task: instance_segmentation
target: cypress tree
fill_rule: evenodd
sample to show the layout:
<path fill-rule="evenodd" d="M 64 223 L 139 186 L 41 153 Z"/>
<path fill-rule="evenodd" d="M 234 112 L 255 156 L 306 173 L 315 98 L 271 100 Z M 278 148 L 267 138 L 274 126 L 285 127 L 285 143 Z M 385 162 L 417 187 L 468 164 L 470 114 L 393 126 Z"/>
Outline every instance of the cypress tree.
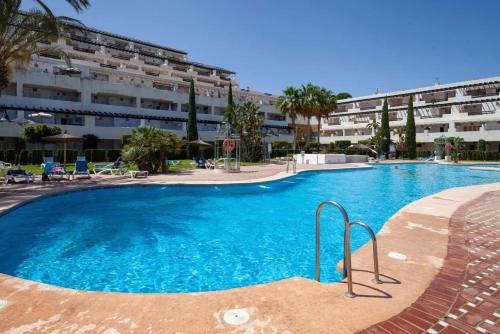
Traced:
<path fill-rule="evenodd" d="M 224 114 L 224 121 L 228 123 L 233 129 L 234 127 L 235 117 L 234 112 L 235 114 L 235 104 L 233 98 L 232 87 L 232 83 L 230 82 L 228 90 L 228 105 L 226 110 Z"/>
<path fill-rule="evenodd" d="M 413 96 L 410 96 L 408 104 L 407 120 L 406 125 L 405 132 L 407 152 L 409 159 L 416 159 L 417 154 L 416 153 L 416 129 L 414 115 L 413 100 Z"/>
<path fill-rule="evenodd" d="M 196 113 L 196 106 L 195 95 L 194 82 L 192 78 L 190 85 L 189 96 L 188 112 L 188 116 L 186 130 L 186 138 L 188 142 L 193 141 L 198 139 L 198 135 Z M 188 158 L 193 158 L 198 152 L 197 147 L 193 145 L 188 144 L 187 149 L 187 154 Z"/>
<path fill-rule="evenodd" d="M 390 144 L 390 134 L 389 119 L 388 102 L 386 97 L 384 101 L 382 113 L 381 124 L 380 132 L 382 145 L 381 146 L 382 153 L 386 155 L 386 159 L 387 158 L 389 154 Z"/>

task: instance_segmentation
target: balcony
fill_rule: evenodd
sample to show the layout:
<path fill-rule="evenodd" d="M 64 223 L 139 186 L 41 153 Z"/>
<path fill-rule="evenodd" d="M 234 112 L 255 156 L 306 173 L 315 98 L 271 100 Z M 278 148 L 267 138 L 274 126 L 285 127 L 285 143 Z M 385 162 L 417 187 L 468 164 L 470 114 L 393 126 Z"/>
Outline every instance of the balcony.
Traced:
<path fill-rule="evenodd" d="M 383 103 L 379 100 L 375 101 L 359 102 L 358 105 L 360 110 L 368 110 L 375 109 Z"/>
<path fill-rule="evenodd" d="M 388 101 L 389 106 L 392 107 L 404 106 L 408 104 L 409 102 L 409 97 L 397 97 L 395 98 L 389 98 Z"/>
<path fill-rule="evenodd" d="M 339 125 L 341 124 L 340 117 L 331 117 L 327 119 L 327 124 L 330 125 Z"/>
<path fill-rule="evenodd" d="M 113 65 L 100 63 L 100 65 L 99 63 L 100 67 L 113 69 L 117 69 L 117 66 Z"/>
<path fill-rule="evenodd" d="M 500 94 L 500 87 L 494 87 L 492 88 L 486 88 L 472 89 L 466 90 L 465 94 L 463 95 L 469 96 L 472 98 L 480 98 L 484 97 L 495 96 Z"/>
<path fill-rule="evenodd" d="M 454 90 L 450 90 L 450 91 L 437 92 L 433 93 L 422 94 L 421 98 L 420 100 L 426 102 L 424 103 L 429 103 L 433 104 L 434 103 L 447 101 L 450 98 L 452 98 L 456 96 L 456 92 Z"/>
<path fill-rule="evenodd" d="M 115 95 L 101 94 L 97 93 L 99 94 L 92 94 L 91 99 L 93 104 L 99 104 L 119 106 L 134 107 L 136 106 L 136 101 L 135 97 Z"/>
<path fill-rule="evenodd" d="M 76 51 L 82 52 L 90 54 L 95 54 L 96 50 L 95 50 L 88 48 L 81 47 L 75 46 L 73 46 L 73 49 Z"/>

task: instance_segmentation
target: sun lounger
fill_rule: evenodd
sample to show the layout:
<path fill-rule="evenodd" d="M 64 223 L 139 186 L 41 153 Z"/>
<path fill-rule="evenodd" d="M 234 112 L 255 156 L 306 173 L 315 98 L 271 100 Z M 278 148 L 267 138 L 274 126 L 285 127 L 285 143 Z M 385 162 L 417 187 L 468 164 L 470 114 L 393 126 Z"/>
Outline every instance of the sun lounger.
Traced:
<path fill-rule="evenodd" d="M 5 177 L 5 183 L 20 183 L 18 182 L 30 183 L 34 182 L 34 175 L 30 173 L 28 173 L 24 170 L 20 169 L 9 169 L 11 170 L 7 170 Z"/>
<path fill-rule="evenodd" d="M 10 163 L 5 162 L 1 161 L 0 162 L 0 170 L 4 170 L 12 168 L 12 164 Z"/>
<path fill-rule="evenodd" d="M 205 164 L 206 160 L 203 158 L 201 158 L 193 157 L 193 161 L 191 162 L 191 166 L 195 168 L 205 168 Z"/>
<path fill-rule="evenodd" d="M 41 164 L 41 168 L 44 169 L 46 163 L 56 164 L 58 163 L 54 162 L 54 158 L 52 157 L 45 157 L 44 155 L 43 159 L 43 163 Z"/>
<path fill-rule="evenodd" d="M 69 179 L 69 174 L 65 171 L 63 167 L 62 167 L 57 164 L 48 162 L 44 164 L 44 172 L 50 180 L 55 179 L 56 179 L 60 180 L 65 178 Z"/>
<path fill-rule="evenodd" d="M 94 164 L 93 172 L 98 175 L 103 174 L 122 175 L 126 172 L 125 166 L 121 163 L 121 158 L 118 158 L 114 163 Z"/>
<path fill-rule="evenodd" d="M 87 162 L 85 159 L 85 157 L 78 157 L 76 162 L 75 165 L 75 169 L 73 172 L 73 178 L 78 177 L 83 177 L 90 178 L 90 175 Z"/>
<path fill-rule="evenodd" d="M 148 171 L 132 170 L 127 170 L 124 175 L 130 175 L 131 179 L 132 178 L 142 177 L 147 178 L 149 174 Z"/>
<path fill-rule="evenodd" d="M 215 167 L 215 162 L 211 159 L 207 159 L 205 163 L 205 168 L 208 169 L 215 169 L 216 165 Z"/>
<path fill-rule="evenodd" d="M 182 162 L 178 160 L 170 160 L 166 159 L 165 162 L 166 163 L 169 165 L 174 166 L 178 165 Z"/>

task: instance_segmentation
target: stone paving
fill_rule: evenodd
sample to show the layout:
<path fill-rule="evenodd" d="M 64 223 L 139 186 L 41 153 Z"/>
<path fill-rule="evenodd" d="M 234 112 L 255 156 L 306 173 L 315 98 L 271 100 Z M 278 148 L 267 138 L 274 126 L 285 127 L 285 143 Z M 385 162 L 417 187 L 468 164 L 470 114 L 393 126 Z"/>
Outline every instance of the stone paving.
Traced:
<path fill-rule="evenodd" d="M 427 333 L 431 334 L 444 333 L 500 333 L 500 299 L 499 295 L 500 283 L 500 251 L 498 247 L 500 243 L 500 191 L 488 193 L 464 206 L 460 207 L 454 214 L 450 222 L 450 232 L 447 256 L 441 269 L 429 286 L 417 301 L 397 315 L 387 320 L 377 324 L 363 331 L 363 333 Z"/>
<path fill-rule="evenodd" d="M 344 298 L 345 283 L 320 283 L 304 278 L 292 278 L 261 285 L 221 291 L 185 294 L 128 294 L 70 290 L 29 281 L 0 273 L 0 305 L 0 333 L 81 333 L 85 332 L 108 333 L 323 333 L 355 333 L 367 327 L 366 333 L 498 333 L 499 305 L 497 288 L 499 265 L 500 183 L 449 189 L 408 204 L 390 219 L 378 234 L 380 265 L 384 285 L 371 285 L 372 272 L 368 270 L 372 266 L 371 245 L 367 244 L 354 253 L 353 260 L 355 290 L 357 298 Z M 289 176 L 284 170 L 284 165 L 245 168 L 243 173 L 236 175 L 223 175 L 198 170 L 184 174 L 159 176 L 134 180 L 117 177 L 94 178 L 75 182 L 0 186 L 0 212 L 32 199 L 62 191 L 93 187 L 139 184 L 262 182 Z M 240 326 L 229 325 L 221 320 L 226 310 L 242 307 L 251 314 L 250 322 Z M 339 168 L 363 168 L 367 165 L 348 164 Z M 405 259 L 391 257 L 394 252 L 403 255 Z M 308 166 L 302 169 L 322 169 L 327 167 Z"/>

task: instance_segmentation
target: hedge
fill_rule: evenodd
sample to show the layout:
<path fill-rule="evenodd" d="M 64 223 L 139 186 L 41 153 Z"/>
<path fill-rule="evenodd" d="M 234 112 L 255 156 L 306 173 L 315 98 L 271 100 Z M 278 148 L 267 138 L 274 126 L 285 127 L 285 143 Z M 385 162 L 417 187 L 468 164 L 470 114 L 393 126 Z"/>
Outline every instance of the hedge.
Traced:
<path fill-rule="evenodd" d="M 335 145 L 334 143 L 335 149 L 345 149 L 351 145 L 351 141 L 349 140 L 338 140 L 340 141 L 335 141 Z"/>
<path fill-rule="evenodd" d="M 23 150 L 19 151 L 13 150 L 0 150 L 0 160 L 14 164 L 26 165 L 33 164 L 42 164 L 44 156 L 53 156 L 56 161 L 62 162 L 64 159 L 64 152 L 61 150 L 55 151 L 31 150 Z M 88 161 L 93 162 L 98 162 L 115 161 L 121 154 L 121 150 L 112 150 L 97 149 L 93 150 L 84 150 L 83 153 Z M 66 159 L 67 163 L 74 162 L 81 151 L 77 150 L 66 150 Z"/>

